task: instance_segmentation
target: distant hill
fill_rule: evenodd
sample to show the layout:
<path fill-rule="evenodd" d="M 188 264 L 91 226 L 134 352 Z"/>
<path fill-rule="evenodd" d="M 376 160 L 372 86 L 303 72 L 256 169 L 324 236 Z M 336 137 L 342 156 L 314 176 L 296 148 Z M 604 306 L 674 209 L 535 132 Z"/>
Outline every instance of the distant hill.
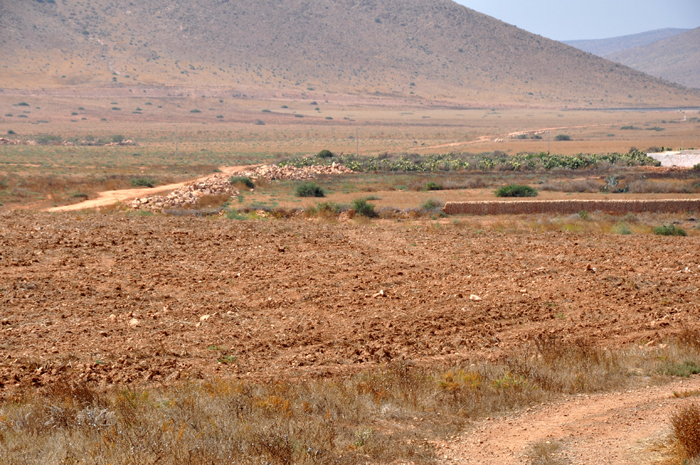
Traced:
<path fill-rule="evenodd" d="M 168 2 L 160 0 L 28 0 L 0 2 L 0 86 L 16 88 L 134 86 L 175 86 L 193 88 L 265 89 L 274 92 L 300 92 L 387 96 L 405 99 L 447 99 L 458 102 L 498 103 L 596 108 L 603 107 L 683 106 L 700 104 L 700 92 L 677 86 L 504 23 L 447 0 L 195 0 Z"/>
<path fill-rule="evenodd" d="M 700 88 L 700 27 L 693 30 L 650 44 L 608 56 L 607 58 L 654 76 L 689 87 Z"/>
<path fill-rule="evenodd" d="M 604 39 L 590 40 L 582 40 L 564 41 L 563 43 L 601 57 L 606 57 L 609 55 L 619 53 L 627 50 L 656 42 L 689 31 L 690 29 L 667 28 L 636 34 Z"/>

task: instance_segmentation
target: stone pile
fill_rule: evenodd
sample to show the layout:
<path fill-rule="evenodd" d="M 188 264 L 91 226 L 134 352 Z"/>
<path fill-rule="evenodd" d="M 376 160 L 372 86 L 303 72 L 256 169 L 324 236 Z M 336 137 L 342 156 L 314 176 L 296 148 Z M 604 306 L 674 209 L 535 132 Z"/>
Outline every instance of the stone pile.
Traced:
<path fill-rule="evenodd" d="M 18 140 L 4 138 L 0 138 L 0 145 L 20 145 L 22 141 Z"/>
<path fill-rule="evenodd" d="M 165 196 L 155 196 L 135 199 L 130 205 L 131 208 L 139 210 L 160 211 L 167 209 L 190 207 L 195 206 L 200 198 L 209 195 L 227 195 L 232 196 L 238 193 L 234 186 L 229 182 L 229 176 L 222 174 L 216 174 L 203 180 L 194 182 L 176 190 Z"/>
<path fill-rule="evenodd" d="M 340 164 L 333 163 L 330 165 L 316 165 L 298 168 L 291 166 L 264 165 L 259 167 L 252 171 L 243 173 L 243 175 L 255 178 L 263 178 L 271 181 L 278 180 L 300 180 L 313 179 L 320 175 L 328 175 L 352 173 L 352 170 Z"/>

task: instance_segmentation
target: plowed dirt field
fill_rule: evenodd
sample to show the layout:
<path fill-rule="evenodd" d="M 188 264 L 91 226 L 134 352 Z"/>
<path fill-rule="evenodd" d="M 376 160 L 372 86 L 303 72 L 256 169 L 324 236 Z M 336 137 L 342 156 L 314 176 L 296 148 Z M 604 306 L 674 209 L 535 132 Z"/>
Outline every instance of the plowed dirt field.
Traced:
<path fill-rule="evenodd" d="M 8 397 L 16 388 L 46 385 L 57 379 L 90 381 L 100 385 L 167 382 L 215 375 L 252 377 L 321 376 L 347 373 L 402 357 L 423 364 L 444 363 L 476 356 L 495 357 L 543 330 L 572 338 L 584 336 L 613 345 L 661 337 L 684 326 L 695 327 L 700 313 L 700 238 L 635 235 L 520 234 L 480 233 L 450 223 L 437 227 L 426 222 L 380 222 L 333 224 L 307 220 L 256 221 L 105 214 L 54 214 L 13 211 L 0 215 L 0 393 Z"/>

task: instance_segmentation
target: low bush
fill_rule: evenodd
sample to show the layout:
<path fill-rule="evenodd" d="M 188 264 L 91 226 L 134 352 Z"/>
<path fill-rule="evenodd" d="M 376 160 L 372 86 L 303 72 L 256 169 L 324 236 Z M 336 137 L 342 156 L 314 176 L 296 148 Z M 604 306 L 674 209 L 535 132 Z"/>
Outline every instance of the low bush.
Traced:
<path fill-rule="evenodd" d="M 434 182 L 428 182 L 426 185 L 426 190 L 429 191 L 435 191 L 442 190 L 443 188 L 443 186 Z"/>
<path fill-rule="evenodd" d="M 131 185 L 134 187 L 146 187 L 151 188 L 158 184 L 157 183 L 153 178 L 147 177 L 142 177 L 140 178 L 135 178 L 130 180 Z"/>
<path fill-rule="evenodd" d="M 663 225 L 654 229 L 654 235 L 671 236 L 687 236 L 687 232 L 684 229 L 676 227 L 676 226 L 672 224 L 670 225 Z"/>
<path fill-rule="evenodd" d="M 15 135 L 16 133 L 16 132 L 12 130 L 8 130 L 7 133 L 9 135 Z M 700 165 L 696 165 L 699 167 L 700 167 Z"/>
<path fill-rule="evenodd" d="M 536 197 L 538 194 L 537 190 L 529 186 L 519 185 L 509 185 L 499 188 L 495 193 L 496 197 Z"/>
<path fill-rule="evenodd" d="M 352 208 L 359 216 L 363 216 L 369 218 L 373 218 L 377 216 L 377 214 L 375 211 L 375 206 L 367 201 L 365 198 L 361 198 L 353 200 L 351 204 Z"/>
<path fill-rule="evenodd" d="M 440 201 L 435 199 L 427 199 L 421 206 L 423 209 L 428 210 L 436 210 L 441 208 L 445 205 Z"/>
<path fill-rule="evenodd" d="M 572 140 L 570 136 L 568 135 L 562 134 L 558 134 L 560 135 L 555 136 L 555 140 L 558 141 L 570 141 Z"/>
<path fill-rule="evenodd" d="M 229 180 L 230 183 L 234 185 L 241 185 L 246 187 L 250 189 L 254 189 L 255 185 L 251 178 L 246 176 L 232 176 Z"/>
<path fill-rule="evenodd" d="M 333 157 L 334 156 L 332 152 L 324 149 L 325 150 L 321 150 L 317 155 L 318 158 L 328 159 Z"/>
<path fill-rule="evenodd" d="M 694 171 L 700 171 L 700 163 L 697 164 L 692 167 L 693 172 Z"/>
<path fill-rule="evenodd" d="M 296 195 L 299 197 L 325 197 L 325 193 L 323 189 L 317 184 L 312 182 L 303 182 L 296 187 Z"/>

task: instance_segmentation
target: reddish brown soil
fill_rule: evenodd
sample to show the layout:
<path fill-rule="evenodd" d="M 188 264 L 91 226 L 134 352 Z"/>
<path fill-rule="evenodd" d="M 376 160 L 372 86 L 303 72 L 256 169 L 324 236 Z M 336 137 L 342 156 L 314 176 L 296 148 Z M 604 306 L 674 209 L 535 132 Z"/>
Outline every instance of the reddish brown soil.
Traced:
<path fill-rule="evenodd" d="M 60 377 L 92 381 L 101 385 L 163 382 L 216 375 L 267 377 L 345 373 L 403 357 L 422 363 L 443 363 L 478 356 L 494 357 L 542 330 L 573 338 L 585 336 L 609 345 L 657 337 L 696 324 L 700 310 L 700 238 L 600 235 L 478 233 L 452 225 L 437 227 L 424 223 L 325 224 L 304 220 L 264 221 L 64 213 L 52 214 L 15 211 L 0 213 L 0 391 L 6 396 L 17 388 L 45 385 Z M 469 300 L 473 293 L 484 300 Z"/>

